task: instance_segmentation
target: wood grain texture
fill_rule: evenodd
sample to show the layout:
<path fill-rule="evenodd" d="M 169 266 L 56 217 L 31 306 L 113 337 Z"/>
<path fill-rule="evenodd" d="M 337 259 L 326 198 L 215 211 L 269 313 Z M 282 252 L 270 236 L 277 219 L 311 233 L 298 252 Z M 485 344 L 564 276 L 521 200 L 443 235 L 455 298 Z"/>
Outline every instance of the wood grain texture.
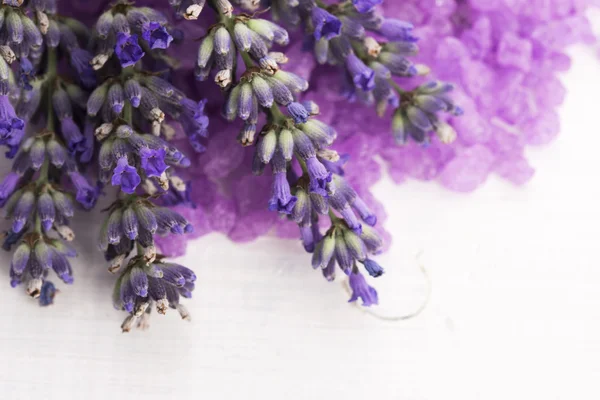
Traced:
<path fill-rule="evenodd" d="M 539 172 L 528 186 L 520 189 L 494 178 L 473 195 L 452 194 L 431 183 L 412 182 L 398 187 L 385 180 L 375 188 L 390 214 L 387 226 L 394 235 L 394 248 L 379 259 L 389 273 L 378 281 L 383 313 L 409 312 L 418 306 L 426 290 L 415 259 L 418 252 L 433 281 L 431 304 L 419 318 L 399 323 L 380 322 L 348 305 L 340 283 L 328 284 L 314 271 L 297 243 L 267 239 L 239 246 L 216 234 L 195 241 L 182 262 L 195 268 L 200 279 L 194 299 L 187 303 L 193 317 L 192 323 L 182 322 L 175 313 L 153 317 L 150 331 L 120 334 L 119 325 L 124 315 L 111 309 L 110 294 L 114 278 L 107 273 L 101 257 L 92 246 L 96 233 L 86 229 L 90 219 L 98 220 L 96 213 L 78 223 L 82 246 L 76 264 L 76 284 L 62 289 L 55 305 L 43 310 L 3 281 L 0 334 L 0 398 L 13 400 L 52 399 L 256 399 L 404 399 L 413 400 L 599 399 L 600 391 L 600 267 L 598 255 L 600 236 L 600 188 L 598 102 L 600 65 L 588 49 L 575 49 L 574 69 L 564 80 L 570 94 L 562 110 L 563 134 L 544 150 L 528 152 Z M 10 258 L 2 253 L 6 272 Z"/>

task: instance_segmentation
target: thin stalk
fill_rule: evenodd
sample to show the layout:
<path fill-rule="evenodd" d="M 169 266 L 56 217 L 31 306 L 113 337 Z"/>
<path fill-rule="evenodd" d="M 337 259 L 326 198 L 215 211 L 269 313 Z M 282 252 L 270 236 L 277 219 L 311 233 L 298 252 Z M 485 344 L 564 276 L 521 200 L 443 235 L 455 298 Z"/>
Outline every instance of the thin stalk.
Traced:
<path fill-rule="evenodd" d="M 125 102 L 125 104 L 123 110 L 123 117 L 127 124 L 133 128 L 133 123 L 132 106 L 129 102 Z"/>
<path fill-rule="evenodd" d="M 390 83 L 390 84 L 399 95 L 401 96 L 406 93 L 391 77 L 388 82 Z"/>
<path fill-rule="evenodd" d="M 247 69 L 254 67 L 255 65 L 254 61 L 251 58 L 248 52 L 240 52 L 242 59 Z"/>
<path fill-rule="evenodd" d="M 278 124 L 282 124 L 285 120 L 289 119 L 282 112 L 279 106 L 275 103 L 274 103 L 272 107 L 268 110 L 273 120 L 273 123 Z"/>
<path fill-rule="evenodd" d="M 52 97 L 56 78 L 57 74 L 57 54 L 55 48 L 49 48 L 47 52 L 47 68 L 46 77 L 48 84 L 48 95 L 47 118 L 47 122 L 46 129 L 49 131 L 54 131 L 55 124 L 54 121 L 54 113 L 52 101 Z"/>

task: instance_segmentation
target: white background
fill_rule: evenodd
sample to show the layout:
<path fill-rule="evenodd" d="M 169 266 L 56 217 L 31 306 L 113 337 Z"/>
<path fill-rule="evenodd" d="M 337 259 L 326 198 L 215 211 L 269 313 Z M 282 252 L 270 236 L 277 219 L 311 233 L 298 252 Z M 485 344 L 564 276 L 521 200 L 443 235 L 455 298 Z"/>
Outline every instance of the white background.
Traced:
<path fill-rule="evenodd" d="M 538 173 L 527 186 L 519 189 L 494 177 L 473 195 L 454 194 L 431 183 L 412 182 L 396 187 L 386 178 L 374 190 L 391 215 L 386 225 L 396 239 L 391 251 L 379 258 L 388 273 L 376 282 L 382 305 L 377 312 L 387 315 L 409 313 L 419 307 L 428 291 L 418 263 L 426 268 L 433 282 L 430 304 L 418 318 L 402 322 L 383 322 L 347 304 L 341 281 L 330 285 L 312 270 L 298 243 L 267 238 L 248 245 L 237 245 L 216 234 L 195 241 L 181 262 L 194 268 L 200 277 L 194 300 L 186 302 L 194 318 L 190 324 L 180 320 L 176 313 L 153 317 L 151 330 L 120 334 L 119 326 L 124 314 L 113 310 L 109 301 L 114 278 L 107 273 L 100 254 L 91 247 L 79 249 L 82 256 L 75 262 L 77 283 L 61 292 L 52 308 L 40 308 L 19 290 L 11 290 L 5 278 L 0 299 L 0 399 L 203 399 L 240 398 L 421 400 L 600 399 L 600 124 L 600 64 L 593 49 L 573 48 L 574 69 L 563 78 L 570 94 L 561 112 L 563 127 L 560 137 L 548 147 L 527 152 Z M 93 243 L 97 233 L 84 221 L 79 221 L 80 242 Z M 2 254 L 4 272 L 8 271 L 9 255 Z"/>

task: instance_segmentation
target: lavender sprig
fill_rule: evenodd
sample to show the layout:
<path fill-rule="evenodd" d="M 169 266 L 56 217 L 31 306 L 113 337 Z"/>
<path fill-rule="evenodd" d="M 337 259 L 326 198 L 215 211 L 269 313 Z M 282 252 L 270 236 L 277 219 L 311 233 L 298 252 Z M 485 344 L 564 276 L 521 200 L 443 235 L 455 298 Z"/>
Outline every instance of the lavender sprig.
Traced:
<path fill-rule="evenodd" d="M 6 217 L 12 220 L 11 229 L 6 233 L 3 248 L 8 251 L 15 247 L 10 269 L 10 279 L 12 287 L 23 284 L 31 297 L 38 298 L 41 305 L 50 305 L 57 290 L 48 278 L 52 269 L 62 281 L 68 284 L 73 282 L 73 271 L 68 259 L 77 255 L 68 243 L 76 238 L 68 224 L 75 211 L 75 204 L 79 203 L 84 209 L 92 209 L 98 196 L 98 188 L 93 186 L 82 173 L 82 164 L 89 161 L 94 142 L 84 132 L 85 120 L 78 105 L 86 96 L 84 89 L 73 83 L 73 79 L 58 72 L 58 48 L 76 73 L 82 86 L 94 84 L 92 69 L 85 62 L 91 57 L 81 46 L 85 40 L 85 28 L 72 19 L 55 17 L 56 5 L 53 0 L 39 0 L 25 4 L 21 1 L 4 1 L 0 7 L 0 14 L 3 18 L 0 38 L 0 143 L 8 147 L 7 157 L 14 159 L 12 169 L 0 185 L 0 205 L 4 207 Z M 19 75 L 15 78 L 13 70 L 17 70 Z"/>
<path fill-rule="evenodd" d="M 195 279 L 193 272 L 185 267 L 167 262 L 156 250 L 154 235 L 184 234 L 194 230 L 185 218 L 168 208 L 159 206 L 156 201 L 163 194 L 172 193 L 171 185 L 177 193 L 187 191 L 186 185 L 174 172 L 175 167 L 188 167 L 191 161 L 169 142 L 173 130 L 168 119 L 178 120 L 182 125 L 194 149 L 198 152 L 205 150 L 202 141 L 207 135 L 208 120 L 204 113 L 204 101 L 194 103 L 162 76 L 161 71 L 149 69 L 148 65 L 170 66 L 163 50 L 169 47 L 173 39 L 166 17 L 152 9 L 135 6 L 132 2 L 118 1 L 98 19 L 94 33 L 97 52 L 91 63 L 99 74 L 107 78 L 92 91 L 87 102 L 87 115 L 96 121 L 94 135 L 101 144 L 98 156 L 99 181 L 120 187 L 120 194 L 110 207 L 100 232 L 99 247 L 104 253 L 111 273 L 120 272 L 114 291 L 113 305 L 130 313 L 121 326 L 127 332 L 136 323 L 145 327 L 151 308 L 162 314 L 170 307 L 178 310 L 182 318 L 189 319 L 189 312 L 179 302 L 180 296 L 191 297 Z M 151 63 L 144 63 L 149 58 L 153 58 Z M 168 203 L 173 204 L 170 196 Z"/>
<path fill-rule="evenodd" d="M 12 169 L 2 183 L 0 197 L 6 216 L 13 221 L 3 246 L 7 250 L 16 245 L 10 269 L 11 285 L 25 284 L 27 293 L 32 297 L 39 298 L 41 306 L 51 304 L 55 293 L 54 284 L 47 280 L 49 271 L 53 270 L 59 278 L 69 285 L 73 282 L 73 272 L 68 258 L 77 254 L 66 242 L 74 240 L 75 236 L 69 225 L 69 220 L 74 214 L 74 199 L 86 209 L 94 207 L 98 192 L 79 171 L 76 158 L 77 146 L 84 139 L 76 140 L 79 127 L 74 123 L 70 100 L 64 88 L 68 86 L 57 73 L 56 51 L 51 48 L 46 51 L 46 63 L 45 72 L 35 85 L 46 92 L 47 106 L 46 127 L 26 139 L 23 144 L 15 143 L 16 153 Z M 1 114 L 11 120 L 10 125 L 13 130 L 24 128 L 24 123 L 16 116 L 11 104 L 5 100 Z M 66 188 L 64 175 L 76 191 L 74 198 Z M 60 129 L 54 130 L 58 119 Z"/>
<path fill-rule="evenodd" d="M 281 213 L 298 224 L 305 251 L 314 254 L 313 266 L 321 269 L 328 280 L 334 280 L 336 264 L 350 277 L 354 293 L 350 301 L 361 299 L 366 307 L 377 303 L 377 293 L 365 281 L 359 268 L 360 263 L 372 277 L 382 276 L 383 269 L 369 257 L 381 250 L 382 240 L 370 226 L 376 224 L 376 217 L 350 185 L 342 178 L 338 152 L 329 149 L 337 136 L 335 130 L 315 118 L 319 107 L 313 103 L 298 103 L 296 97 L 309 88 L 308 82 L 294 74 L 282 70 L 281 65 L 287 60 L 284 54 L 269 51 L 274 43 L 287 44 L 288 34 L 284 29 L 274 23 L 244 14 L 238 15 L 223 11 L 221 1 L 209 0 L 208 5 L 219 14 L 219 22 L 213 26 L 200 45 L 196 77 L 201 80 L 207 79 L 212 70 L 216 70 L 215 82 L 228 92 L 223 114 L 229 121 L 239 118 L 245 122 L 237 140 L 244 146 L 255 145 L 254 174 L 261 174 L 269 164 L 274 176 L 272 197 L 268 203 L 269 209 Z M 329 36 L 336 27 L 323 22 L 322 35 Z M 236 62 L 240 56 L 246 69 L 238 78 Z M 326 219 L 330 228 L 322 236 L 320 224 Z M 258 124 L 262 113 L 268 121 L 260 129 Z M 281 107 L 286 107 L 287 113 L 282 112 Z"/>
<path fill-rule="evenodd" d="M 429 67 L 413 63 L 410 58 L 418 53 L 417 38 L 410 23 L 382 16 L 376 8 L 384 0 L 347 0 L 328 6 L 317 0 L 273 0 L 268 2 L 272 8 L 275 19 L 302 26 L 318 63 L 334 65 L 343 67 L 342 83 L 343 93 L 350 101 L 358 100 L 375 106 L 379 115 L 383 117 L 389 107 L 394 108 L 392 128 L 397 143 L 404 144 L 410 138 L 419 143 L 429 143 L 429 133 L 433 132 L 445 143 L 451 143 L 456 137 L 456 132 L 438 115 L 445 112 L 453 116 L 461 116 L 462 110 L 454 104 L 448 94 L 452 89 L 451 85 L 439 82 L 428 83 L 411 90 L 402 89 L 398 81 L 429 74 Z"/>

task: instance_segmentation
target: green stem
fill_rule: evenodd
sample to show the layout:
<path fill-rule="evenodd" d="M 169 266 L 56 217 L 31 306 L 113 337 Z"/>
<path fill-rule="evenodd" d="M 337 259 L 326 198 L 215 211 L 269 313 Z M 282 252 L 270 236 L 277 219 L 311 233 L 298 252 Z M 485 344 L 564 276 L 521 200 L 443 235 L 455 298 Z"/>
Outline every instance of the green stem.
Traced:
<path fill-rule="evenodd" d="M 272 107 L 268 110 L 273 120 L 272 122 L 276 124 L 281 124 L 285 122 L 288 118 L 282 112 L 279 106 L 275 103 L 274 103 Z"/>
<path fill-rule="evenodd" d="M 36 213 L 35 224 L 35 232 L 42 234 L 42 225 L 40 216 L 37 214 Z"/>
<path fill-rule="evenodd" d="M 242 59 L 247 69 L 251 68 L 255 66 L 255 64 L 251 57 L 250 57 L 249 53 L 245 52 L 240 52 Z"/>
<path fill-rule="evenodd" d="M 298 161 L 301 167 L 303 174 L 303 175 L 308 176 L 308 171 L 307 166 L 305 160 L 300 157 L 296 154 L 296 158 Z"/>
<path fill-rule="evenodd" d="M 53 91 L 55 83 L 55 79 L 57 75 L 57 54 L 55 48 L 49 48 L 47 52 L 47 66 L 46 77 L 48 85 L 48 100 L 47 113 L 47 122 L 46 129 L 49 131 L 54 131 L 54 111 L 53 107 L 52 100 Z"/>
<path fill-rule="evenodd" d="M 47 52 L 47 73 L 49 77 L 54 78 L 57 74 L 57 56 L 56 49 L 52 48 L 49 48 Z"/>
<path fill-rule="evenodd" d="M 332 225 L 336 225 L 339 220 L 340 222 L 340 218 L 337 217 L 331 209 L 330 209 L 328 213 L 329 216 L 331 221 Z"/>
<path fill-rule="evenodd" d="M 132 105 L 128 102 L 125 102 L 125 104 L 123 110 L 123 117 L 127 124 L 132 127 L 133 121 L 132 109 Z"/>
<path fill-rule="evenodd" d="M 136 247 L 138 255 L 143 256 L 145 253 L 144 248 L 138 243 L 140 242 L 136 242 Z"/>
<path fill-rule="evenodd" d="M 46 157 L 40 169 L 38 178 L 37 178 L 36 182 L 38 185 L 46 183 L 48 179 L 49 167 L 49 161 L 48 157 Z"/>
<path fill-rule="evenodd" d="M 401 96 L 405 93 L 407 93 L 391 78 L 390 77 L 389 82 L 390 84 L 399 95 Z"/>

